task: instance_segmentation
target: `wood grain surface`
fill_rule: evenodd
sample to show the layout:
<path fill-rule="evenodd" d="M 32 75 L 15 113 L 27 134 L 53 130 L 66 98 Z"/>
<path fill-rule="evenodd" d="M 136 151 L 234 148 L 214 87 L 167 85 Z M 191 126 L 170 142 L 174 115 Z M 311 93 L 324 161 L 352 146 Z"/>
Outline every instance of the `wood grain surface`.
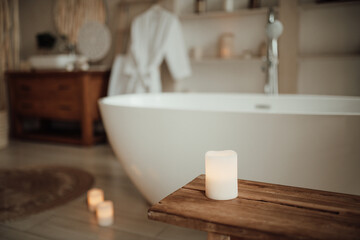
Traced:
<path fill-rule="evenodd" d="M 232 200 L 222 201 L 211 200 L 205 196 L 205 176 L 201 175 L 191 182 L 168 196 L 150 208 L 148 212 L 148 218 L 176 225 L 229 236 L 238 237 L 242 239 L 360 239 L 360 196 L 315 190 L 243 180 L 238 180 L 238 198 Z"/>

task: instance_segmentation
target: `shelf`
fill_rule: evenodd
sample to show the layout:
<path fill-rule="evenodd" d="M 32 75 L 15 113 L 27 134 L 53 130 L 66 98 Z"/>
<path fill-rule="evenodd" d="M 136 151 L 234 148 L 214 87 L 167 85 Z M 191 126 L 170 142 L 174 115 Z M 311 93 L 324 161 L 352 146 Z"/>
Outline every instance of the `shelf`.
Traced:
<path fill-rule="evenodd" d="M 341 1 L 343 2 L 338 2 L 320 3 L 311 3 L 299 5 L 300 9 L 303 10 L 321 9 L 332 8 L 352 6 L 360 5 L 360 1 L 344 1 L 346 2 Z"/>
<path fill-rule="evenodd" d="M 235 17 L 253 15 L 258 15 L 267 13 L 270 9 L 266 7 L 263 8 L 247 9 L 237 10 L 232 12 L 218 11 L 211 11 L 203 13 L 197 14 L 195 13 L 180 15 L 180 19 L 185 20 L 199 19 L 216 18 Z"/>
<path fill-rule="evenodd" d="M 234 62 L 247 61 L 251 61 L 262 62 L 263 58 L 258 56 L 254 56 L 250 58 L 238 57 L 228 58 L 210 57 L 205 57 L 199 60 L 193 59 L 191 59 L 191 63 L 195 63 L 193 64 L 200 63 L 211 63 L 228 62 Z"/>
<path fill-rule="evenodd" d="M 308 54 L 300 55 L 299 58 L 301 61 L 312 60 L 319 59 L 317 60 L 325 59 L 323 60 L 332 59 L 347 59 L 360 58 L 360 53 L 351 53 L 347 54 Z"/>
<path fill-rule="evenodd" d="M 159 0 L 128 0 L 126 1 L 122 1 L 118 3 L 118 6 L 126 6 L 130 5 L 143 4 L 155 4 L 159 2 Z"/>

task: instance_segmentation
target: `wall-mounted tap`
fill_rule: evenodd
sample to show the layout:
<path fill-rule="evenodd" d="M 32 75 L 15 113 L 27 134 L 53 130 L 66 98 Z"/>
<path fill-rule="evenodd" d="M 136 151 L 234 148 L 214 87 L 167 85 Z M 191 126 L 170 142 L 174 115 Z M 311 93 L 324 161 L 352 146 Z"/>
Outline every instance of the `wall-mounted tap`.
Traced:
<path fill-rule="evenodd" d="M 266 27 L 266 33 L 268 38 L 267 51 L 267 59 L 266 63 L 267 75 L 267 80 L 264 89 L 265 93 L 270 94 L 278 94 L 278 63 L 279 65 L 278 56 L 278 47 L 277 38 L 281 35 L 283 30 L 283 26 L 281 22 L 275 19 L 275 13 L 273 8 L 270 8 L 269 11 L 268 23 Z"/>

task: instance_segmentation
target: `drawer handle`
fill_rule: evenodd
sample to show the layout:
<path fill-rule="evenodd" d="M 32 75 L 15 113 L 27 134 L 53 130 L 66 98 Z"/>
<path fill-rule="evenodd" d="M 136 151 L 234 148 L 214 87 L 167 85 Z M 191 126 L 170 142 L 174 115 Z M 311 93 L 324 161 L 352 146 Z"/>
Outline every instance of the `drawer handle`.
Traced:
<path fill-rule="evenodd" d="M 22 91 L 29 92 L 31 90 L 30 86 L 26 85 L 21 85 L 20 88 Z"/>
<path fill-rule="evenodd" d="M 60 105 L 59 108 L 60 110 L 67 111 L 71 111 L 71 106 L 67 105 Z"/>
<path fill-rule="evenodd" d="M 58 86 L 58 90 L 64 91 L 70 89 L 70 86 L 69 85 L 61 84 Z"/>

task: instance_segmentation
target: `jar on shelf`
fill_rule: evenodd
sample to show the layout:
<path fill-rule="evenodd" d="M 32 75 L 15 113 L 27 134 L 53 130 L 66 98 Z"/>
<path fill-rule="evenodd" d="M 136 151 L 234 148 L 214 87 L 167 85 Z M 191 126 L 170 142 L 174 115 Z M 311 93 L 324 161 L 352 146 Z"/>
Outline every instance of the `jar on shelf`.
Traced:
<path fill-rule="evenodd" d="M 230 58 L 234 56 L 234 34 L 232 33 L 225 33 L 221 35 L 219 41 L 219 57 L 222 58 Z"/>

